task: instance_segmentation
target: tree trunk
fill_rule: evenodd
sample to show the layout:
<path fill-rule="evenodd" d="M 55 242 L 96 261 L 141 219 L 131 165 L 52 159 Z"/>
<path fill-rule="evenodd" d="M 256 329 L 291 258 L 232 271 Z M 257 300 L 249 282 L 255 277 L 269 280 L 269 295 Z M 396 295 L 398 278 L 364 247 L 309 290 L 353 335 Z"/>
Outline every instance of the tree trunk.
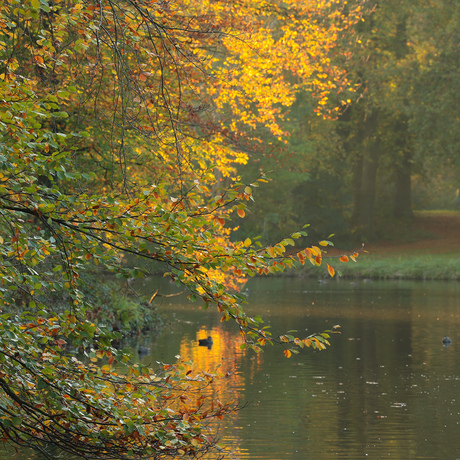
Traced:
<path fill-rule="evenodd" d="M 376 149 L 368 153 L 368 154 L 364 159 L 363 166 L 363 170 L 361 190 L 361 204 L 359 224 L 363 231 L 364 236 L 370 239 L 374 237 L 375 200 L 376 196 L 376 184 L 378 165 L 378 154 Z"/>
<path fill-rule="evenodd" d="M 379 153 L 379 146 L 377 129 L 378 125 L 378 115 L 375 109 L 366 119 L 364 125 L 365 133 L 364 146 L 364 153 L 362 165 L 362 178 L 360 194 L 360 207 L 358 210 L 358 224 L 361 228 L 364 236 L 370 239 L 374 238 L 374 228 L 375 206 L 376 188 Z"/>
<path fill-rule="evenodd" d="M 352 221 L 355 223 L 359 222 L 360 218 L 360 211 L 362 207 L 362 198 L 361 193 L 363 174 L 363 158 L 361 154 L 353 164 L 352 168 L 353 178 L 352 188 L 353 198 L 353 208 Z"/>
<path fill-rule="evenodd" d="M 393 212 L 394 216 L 399 219 L 407 218 L 408 219 L 412 218 L 411 189 L 411 167 L 410 154 L 406 153 L 405 152 L 403 160 L 395 166 L 395 182 Z"/>

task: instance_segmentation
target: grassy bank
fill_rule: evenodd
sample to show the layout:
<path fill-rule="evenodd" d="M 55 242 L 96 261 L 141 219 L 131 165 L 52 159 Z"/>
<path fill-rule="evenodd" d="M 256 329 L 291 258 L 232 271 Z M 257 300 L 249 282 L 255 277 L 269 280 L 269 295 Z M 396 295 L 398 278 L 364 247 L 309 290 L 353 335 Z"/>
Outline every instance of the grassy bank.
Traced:
<path fill-rule="evenodd" d="M 460 280 L 460 211 L 424 211 L 416 213 L 410 227 L 399 229 L 397 238 L 365 244 L 368 253 L 361 253 L 357 259 L 357 263 L 352 262 L 344 263 L 333 257 L 325 260 L 337 270 L 341 272 L 343 277 L 352 278 L 393 279 L 436 280 Z M 303 275 L 316 278 L 328 276 L 325 269 L 319 271 L 317 267 L 308 266 L 300 270 Z M 334 253 L 333 249 L 330 254 Z"/>
<path fill-rule="evenodd" d="M 358 257 L 357 263 L 349 262 L 345 264 L 340 262 L 336 263 L 332 262 L 337 270 L 341 271 L 342 277 L 355 278 L 390 279 L 439 280 L 460 280 L 460 253 L 455 256 L 446 254 L 432 255 L 412 255 L 396 255 L 388 257 L 382 257 L 370 255 L 365 255 Z"/>
<path fill-rule="evenodd" d="M 460 254 L 454 255 L 441 254 L 439 255 L 415 255 L 411 254 L 388 257 L 365 255 L 359 256 L 356 263 L 353 262 L 343 263 L 334 258 L 325 260 L 331 265 L 340 272 L 343 278 L 399 279 L 426 280 L 460 280 Z M 298 276 L 298 275 L 316 278 L 324 278 L 328 277 L 325 267 L 315 267 L 306 265 L 297 270 L 290 271 L 287 275 Z"/>

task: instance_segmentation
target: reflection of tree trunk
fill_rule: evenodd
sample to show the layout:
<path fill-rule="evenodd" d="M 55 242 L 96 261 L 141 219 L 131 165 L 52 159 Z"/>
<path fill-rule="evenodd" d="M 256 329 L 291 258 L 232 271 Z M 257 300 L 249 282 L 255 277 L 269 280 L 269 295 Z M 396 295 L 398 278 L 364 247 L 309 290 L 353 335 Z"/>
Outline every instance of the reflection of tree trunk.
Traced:
<path fill-rule="evenodd" d="M 411 195 L 411 163 L 409 154 L 405 152 L 403 160 L 395 166 L 395 193 L 394 198 L 393 213 L 396 218 L 412 218 Z"/>
<path fill-rule="evenodd" d="M 379 153 L 378 138 L 377 133 L 378 119 L 377 112 L 373 111 L 368 117 L 365 123 L 364 155 L 362 163 L 362 177 L 360 195 L 360 206 L 358 210 L 358 224 L 362 229 L 366 237 L 371 238 L 374 236 L 374 217 L 376 190 L 376 184 L 378 165 Z"/>

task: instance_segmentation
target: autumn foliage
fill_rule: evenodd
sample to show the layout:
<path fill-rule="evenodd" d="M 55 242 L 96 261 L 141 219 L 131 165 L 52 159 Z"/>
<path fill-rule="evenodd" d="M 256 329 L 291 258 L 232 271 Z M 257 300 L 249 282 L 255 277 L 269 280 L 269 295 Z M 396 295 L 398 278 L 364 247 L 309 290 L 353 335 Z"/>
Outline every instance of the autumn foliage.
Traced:
<path fill-rule="evenodd" d="M 46 445 L 88 458 L 194 456 L 214 446 L 215 440 L 204 431 L 208 420 L 235 409 L 210 398 L 204 390 L 217 375 L 205 374 L 184 362 L 154 370 L 130 364 L 129 357 L 110 345 L 117 335 L 85 319 L 91 303 L 82 290 L 82 274 L 104 269 L 123 277 L 136 277 L 161 266 L 165 275 L 188 289 L 191 297 L 216 306 L 224 320 L 235 320 L 245 339 L 244 346 L 258 351 L 267 343 L 284 343 L 286 357 L 303 347 L 326 348 L 328 331 L 301 339 L 289 335 L 273 338 L 260 317 L 248 317 L 236 288 L 246 277 L 278 272 L 306 260 L 318 266 L 322 263 L 324 241 L 294 255 L 285 253 L 305 231 L 296 232 L 273 246 L 263 247 L 255 239 L 231 243 L 226 222 L 232 212 L 244 219 L 254 189 L 265 182 L 264 174 L 245 185 L 233 176 L 236 164 L 246 162 L 256 127 L 266 129 L 275 137 L 286 138 L 278 123 L 298 88 L 306 88 L 318 97 L 317 111 L 327 116 L 336 110 L 327 103 L 330 92 L 346 94 L 349 89 L 344 70 L 331 65 L 328 55 L 338 37 L 356 18 L 355 12 L 338 10 L 332 2 L 196 1 L 158 2 L 147 0 L 86 1 L 6 0 L 0 12 L 0 123 L 2 139 L 0 146 L 0 302 L 2 307 L 0 330 L 0 428 L 3 440 L 35 448 L 47 455 Z M 136 257 L 136 267 L 126 265 L 126 256 Z"/>

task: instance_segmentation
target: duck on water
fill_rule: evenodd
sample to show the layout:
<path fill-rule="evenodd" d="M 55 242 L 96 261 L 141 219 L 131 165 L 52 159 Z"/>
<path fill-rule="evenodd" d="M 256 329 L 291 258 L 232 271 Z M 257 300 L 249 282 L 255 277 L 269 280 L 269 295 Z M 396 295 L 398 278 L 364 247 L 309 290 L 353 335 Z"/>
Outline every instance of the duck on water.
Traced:
<path fill-rule="evenodd" d="M 211 348 L 213 344 L 213 340 L 211 336 L 209 336 L 205 339 L 200 339 L 198 340 L 199 346 L 206 346 L 210 349 Z"/>
<path fill-rule="evenodd" d="M 141 345 L 140 347 L 139 345 L 138 354 L 141 355 L 146 355 L 150 354 L 151 349 L 149 347 L 145 347 Z"/>

